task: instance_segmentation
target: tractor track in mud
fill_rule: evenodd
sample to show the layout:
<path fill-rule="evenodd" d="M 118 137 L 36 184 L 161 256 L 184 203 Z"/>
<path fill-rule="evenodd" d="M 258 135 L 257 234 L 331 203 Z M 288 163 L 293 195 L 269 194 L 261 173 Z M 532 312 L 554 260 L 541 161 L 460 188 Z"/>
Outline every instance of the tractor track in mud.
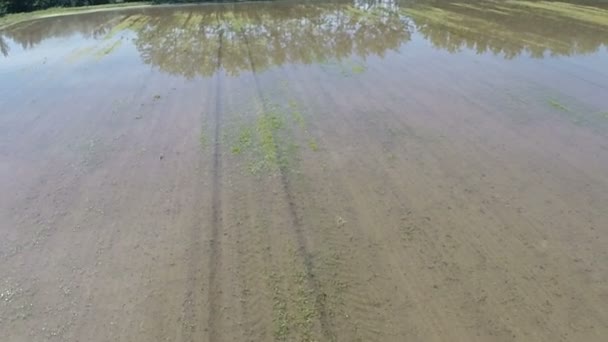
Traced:
<path fill-rule="evenodd" d="M 204 236 L 205 219 L 202 204 L 198 201 L 193 204 L 194 210 L 198 213 L 190 229 L 189 240 L 187 247 L 188 254 L 188 266 L 186 291 L 184 295 L 182 306 L 181 320 L 182 324 L 182 333 L 184 340 L 192 342 L 197 341 L 196 335 L 199 331 L 198 324 L 202 318 L 199 315 L 198 308 L 201 304 L 201 297 L 204 293 L 204 286 L 202 282 L 201 272 L 203 272 L 201 261 L 204 257 L 203 252 L 204 249 L 202 243 Z M 203 193 L 206 185 L 202 178 L 204 175 L 203 171 L 205 166 L 201 159 L 197 166 L 197 173 L 201 178 L 197 183 L 197 194 Z M 207 92 L 212 93 L 214 84 L 210 83 Z M 209 107 L 202 111 L 201 116 L 204 116 Z"/>
<path fill-rule="evenodd" d="M 315 277 L 313 258 L 312 254 L 308 249 L 306 240 L 302 226 L 302 221 L 297 211 L 296 200 L 293 195 L 292 187 L 289 180 L 288 171 L 286 165 L 279 165 L 279 174 L 282 188 L 288 208 L 291 223 L 290 225 L 294 233 L 297 245 L 297 254 L 302 260 L 305 270 L 306 283 L 308 287 L 314 293 L 315 308 L 317 312 L 322 334 L 326 340 L 334 340 L 335 336 L 331 328 L 328 311 L 326 305 L 326 296 L 321 289 L 321 286 Z M 260 98 L 262 107 L 264 111 L 268 111 L 267 104 L 264 100 L 264 95 L 259 80 L 256 67 L 253 58 L 249 41 L 245 35 L 244 42 L 245 42 L 253 76 L 257 94 Z M 275 144 L 274 149 L 279 154 L 279 148 Z"/>
<path fill-rule="evenodd" d="M 222 104 L 222 73 L 221 68 L 222 54 L 223 34 L 219 33 L 219 44 L 217 60 L 218 66 L 218 70 L 216 76 L 216 87 L 214 117 L 212 177 L 211 206 L 211 237 L 209 243 L 210 252 L 209 261 L 209 274 L 208 279 L 209 283 L 208 296 L 208 310 L 209 308 L 208 325 L 209 341 L 217 341 L 219 333 L 216 328 L 217 327 L 218 313 L 220 304 L 218 295 L 221 291 L 217 280 L 217 276 L 221 266 L 221 248 L 219 238 L 220 231 L 222 230 L 222 209 L 221 190 L 222 176 L 221 172 L 222 166 L 221 138 Z"/>

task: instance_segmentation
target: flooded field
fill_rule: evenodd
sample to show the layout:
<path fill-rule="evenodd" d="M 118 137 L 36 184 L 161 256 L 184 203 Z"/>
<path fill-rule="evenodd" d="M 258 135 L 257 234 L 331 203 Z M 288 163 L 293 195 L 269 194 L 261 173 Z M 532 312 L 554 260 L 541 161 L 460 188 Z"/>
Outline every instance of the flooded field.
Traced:
<path fill-rule="evenodd" d="M 608 341 L 608 4 L 517 1 L 467 1 L 333 2 L 315 3 L 282 2 L 148 7 L 41 19 L 18 24 L 0 32 L 0 338 L 4 341 Z"/>

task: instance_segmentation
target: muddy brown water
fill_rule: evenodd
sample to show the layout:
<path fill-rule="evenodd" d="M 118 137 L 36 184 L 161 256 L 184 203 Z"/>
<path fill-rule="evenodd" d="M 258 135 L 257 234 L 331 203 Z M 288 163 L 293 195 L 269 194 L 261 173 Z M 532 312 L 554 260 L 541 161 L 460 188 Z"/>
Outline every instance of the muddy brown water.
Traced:
<path fill-rule="evenodd" d="M 359 2 L 295 3 L 288 2 L 154 7 L 40 19 L 19 24 L 0 33 L 0 341 L 604 341 L 608 340 L 608 7 L 605 3 L 508 2 Z"/>

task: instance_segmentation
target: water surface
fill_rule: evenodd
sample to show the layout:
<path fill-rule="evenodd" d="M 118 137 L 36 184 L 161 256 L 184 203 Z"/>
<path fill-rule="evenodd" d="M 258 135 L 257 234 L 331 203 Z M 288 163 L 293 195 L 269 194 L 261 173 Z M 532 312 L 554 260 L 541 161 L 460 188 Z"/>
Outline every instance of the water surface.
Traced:
<path fill-rule="evenodd" d="M 604 341 L 608 335 L 608 97 L 608 4 L 591 2 L 473 1 L 332 1 L 328 2 L 268 2 L 147 7 L 49 18 L 25 22 L 0 32 L 0 304 L 0 335 L 11 341 L 125 340 L 231 341 Z"/>

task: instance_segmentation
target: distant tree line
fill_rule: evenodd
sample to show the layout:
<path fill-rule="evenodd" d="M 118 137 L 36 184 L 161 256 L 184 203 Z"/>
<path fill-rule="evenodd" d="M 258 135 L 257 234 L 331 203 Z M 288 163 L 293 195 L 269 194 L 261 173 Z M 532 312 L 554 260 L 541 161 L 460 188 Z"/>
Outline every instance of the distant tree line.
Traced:
<path fill-rule="evenodd" d="M 26 12 L 54 7 L 70 7 L 94 5 L 118 3 L 148 1 L 150 0 L 0 0 L 0 15 L 9 13 Z"/>
<path fill-rule="evenodd" d="M 0 0 L 0 16 L 10 13 L 30 12 L 32 11 L 45 9 L 53 7 L 73 7 L 121 3 L 136 2 L 149 2 L 158 4 L 163 3 L 181 3 L 204 2 L 220 2 L 223 0 Z M 234 0 L 237 1 L 247 1 L 245 0 Z"/>

